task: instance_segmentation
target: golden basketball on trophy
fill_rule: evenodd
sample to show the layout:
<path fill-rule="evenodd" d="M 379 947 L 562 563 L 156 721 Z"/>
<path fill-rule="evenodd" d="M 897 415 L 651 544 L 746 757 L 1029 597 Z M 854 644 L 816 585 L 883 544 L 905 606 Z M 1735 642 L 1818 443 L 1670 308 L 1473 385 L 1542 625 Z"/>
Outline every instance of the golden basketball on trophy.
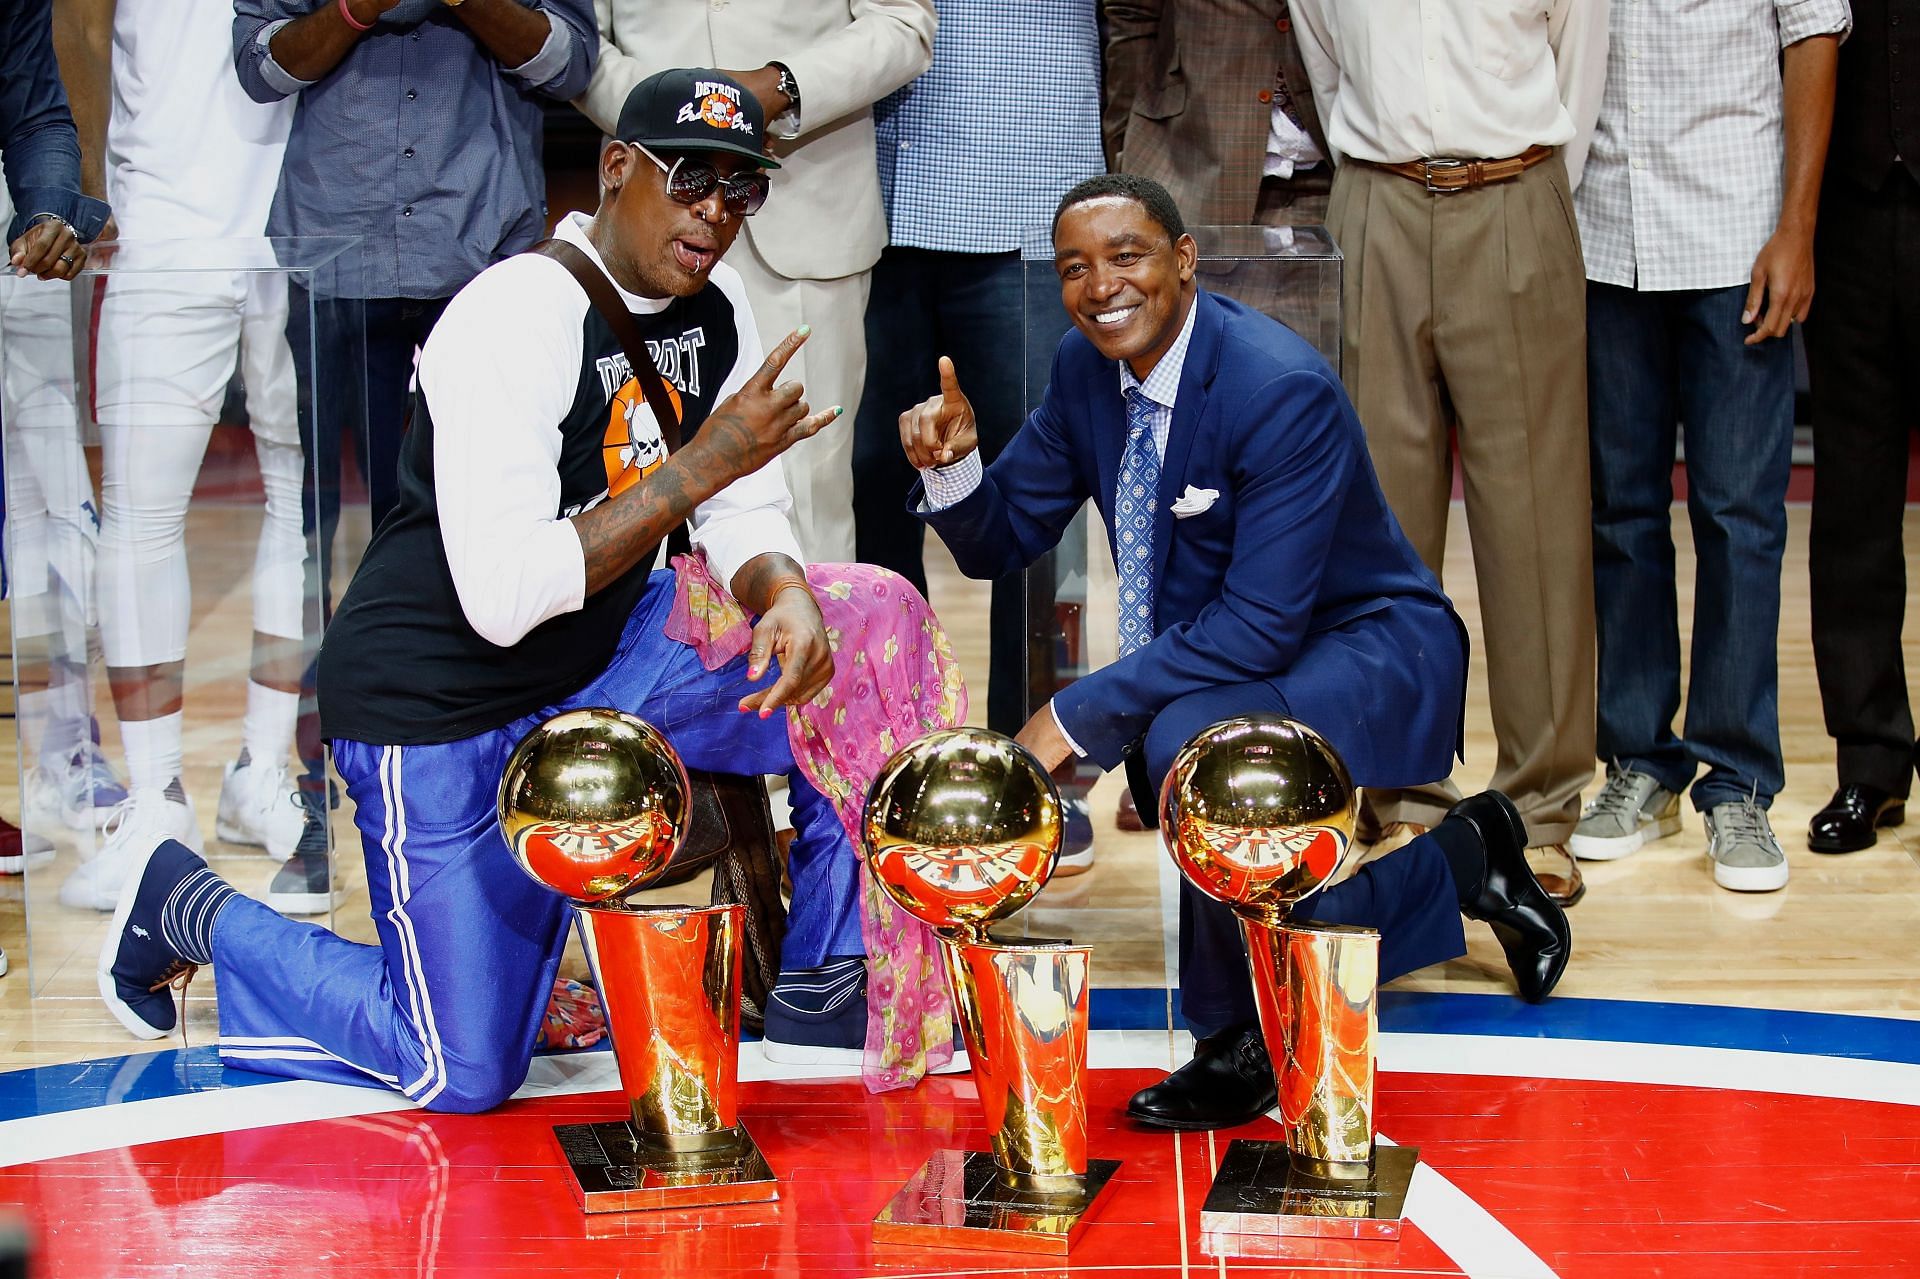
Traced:
<path fill-rule="evenodd" d="M 1258 715 L 1224 720 L 1200 731 L 1178 752 L 1162 785 L 1161 828 L 1170 857 L 1196 889 L 1231 906 L 1241 919 L 1259 1023 L 1276 1074 L 1284 1141 L 1233 1140 L 1203 1206 L 1202 1228 L 1210 1253 L 1260 1252 L 1234 1242 L 1246 1236 L 1301 1235 L 1359 1239 L 1395 1239 L 1418 1151 L 1374 1144 L 1379 934 L 1372 930 L 1291 919 L 1294 904 L 1347 878 L 1358 866 L 1353 836 L 1358 800 L 1347 769 L 1330 743 L 1306 724 L 1280 716 Z"/>
<path fill-rule="evenodd" d="M 1062 941 L 1000 941 L 987 936 L 987 926 L 1011 917 L 1044 887 L 1054 871 L 1065 829 L 1056 785 L 1030 752 L 1010 738 L 981 729 L 964 728 L 930 733 L 896 754 L 874 778 L 865 810 L 862 841 L 870 872 L 894 902 L 941 934 L 955 1010 L 987 1122 L 992 1153 L 939 1149 L 875 1219 L 875 1241 L 1064 1254 L 1120 1163 L 1088 1157 L 1086 1114 L 1090 949 Z"/>
<path fill-rule="evenodd" d="M 1018 912 L 1051 879 L 1062 837 L 1063 817 L 1057 788 L 1032 754 L 1009 737 L 977 729 L 963 728 L 929 733 L 893 756 L 873 780 L 866 809 L 863 836 L 869 864 L 877 882 L 905 911 L 935 928 L 974 941 L 985 941 L 985 928 Z"/>
<path fill-rule="evenodd" d="M 691 809 L 689 782 L 679 755 L 657 729 L 637 717 L 609 708 L 586 708 L 557 714 L 529 731 L 512 752 L 498 791 L 499 820 L 513 857 L 530 877 L 573 900 L 580 937 L 603 1005 L 628 1112 L 620 1121 L 558 1125 L 553 1131 L 580 1206 L 589 1213 L 761 1201 L 777 1198 L 777 1180 L 739 1118 L 738 1049 L 744 909 L 738 906 L 637 905 L 625 899 L 662 877 L 684 840 Z"/>
<path fill-rule="evenodd" d="M 687 775 L 675 750 L 655 728 L 637 717 L 609 708 L 587 708 L 558 714 L 529 731 L 512 752 L 500 783 L 498 801 L 503 834 L 518 864 L 534 879 L 576 902 L 600 902 L 645 887 L 664 872 L 683 840 L 690 803 Z"/>
<path fill-rule="evenodd" d="M 1350 873 L 1357 798 L 1345 765 L 1324 738 L 1303 723 L 1275 716 L 1248 716 L 1215 723 L 1191 739 L 1175 757 L 1161 790 L 1161 827 L 1172 859 L 1196 887 L 1246 916 L 1276 921 L 1292 903 Z"/>

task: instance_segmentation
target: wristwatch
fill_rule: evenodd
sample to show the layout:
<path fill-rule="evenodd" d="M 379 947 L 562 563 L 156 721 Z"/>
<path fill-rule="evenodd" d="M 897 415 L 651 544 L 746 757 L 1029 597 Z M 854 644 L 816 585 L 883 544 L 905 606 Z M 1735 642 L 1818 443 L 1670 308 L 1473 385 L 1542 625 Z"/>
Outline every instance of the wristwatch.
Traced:
<path fill-rule="evenodd" d="M 776 88 L 789 99 L 787 108 L 767 124 L 769 132 L 784 139 L 796 138 L 800 131 L 801 92 L 798 82 L 786 65 L 777 61 L 770 61 L 767 65 L 780 73 Z"/>

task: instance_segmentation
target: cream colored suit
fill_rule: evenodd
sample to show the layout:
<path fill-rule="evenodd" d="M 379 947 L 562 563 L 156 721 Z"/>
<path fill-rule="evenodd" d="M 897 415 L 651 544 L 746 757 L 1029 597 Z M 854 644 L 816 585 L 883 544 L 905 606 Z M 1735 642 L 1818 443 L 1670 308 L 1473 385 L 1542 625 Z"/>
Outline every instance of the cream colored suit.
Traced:
<path fill-rule="evenodd" d="M 776 60 L 789 67 L 799 87 L 802 104 L 798 137 L 772 139 L 772 152 L 780 161 L 771 196 L 726 256 L 745 280 L 762 338 L 768 347 L 804 322 L 815 330 L 787 369 L 786 377 L 803 382 L 811 406 L 844 405 L 844 417 L 784 456 L 801 546 L 810 562 L 852 561 L 852 429 L 865 376 L 864 320 L 870 270 L 888 239 L 877 175 L 872 103 L 921 74 L 930 65 L 936 21 L 933 0 L 595 0 L 602 38 L 598 68 L 578 107 L 609 134 L 634 84 L 659 70 L 685 66 L 751 71 Z"/>

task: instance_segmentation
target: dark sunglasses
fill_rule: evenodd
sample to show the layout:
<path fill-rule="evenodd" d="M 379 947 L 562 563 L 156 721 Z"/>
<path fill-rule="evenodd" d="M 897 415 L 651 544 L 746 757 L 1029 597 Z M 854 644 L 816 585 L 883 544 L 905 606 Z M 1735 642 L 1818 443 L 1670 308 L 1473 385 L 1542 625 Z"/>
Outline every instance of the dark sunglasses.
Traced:
<path fill-rule="evenodd" d="M 692 206 L 708 198 L 717 189 L 721 190 L 723 206 L 728 213 L 741 217 L 750 216 L 762 207 L 770 191 L 770 175 L 759 168 L 722 179 L 714 167 L 703 161 L 678 156 L 671 166 L 640 143 L 628 143 L 666 173 L 666 192 L 670 198 L 683 205 Z"/>

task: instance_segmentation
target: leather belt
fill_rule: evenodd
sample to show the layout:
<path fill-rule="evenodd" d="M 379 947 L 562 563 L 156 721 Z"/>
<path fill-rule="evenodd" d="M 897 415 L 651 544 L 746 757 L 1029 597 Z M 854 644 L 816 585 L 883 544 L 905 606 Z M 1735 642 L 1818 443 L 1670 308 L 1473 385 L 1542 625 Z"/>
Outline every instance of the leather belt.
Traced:
<path fill-rule="evenodd" d="M 1372 166 L 1422 184 L 1429 192 L 1451 193 L 1513 179 L 1552 156 L 1555 148 L 1536 144 L 1516 156 L 1500 159 L 1470 159 L 1448 158 L 1426 159 L 1394 164 L 1369 162 Z"/>

